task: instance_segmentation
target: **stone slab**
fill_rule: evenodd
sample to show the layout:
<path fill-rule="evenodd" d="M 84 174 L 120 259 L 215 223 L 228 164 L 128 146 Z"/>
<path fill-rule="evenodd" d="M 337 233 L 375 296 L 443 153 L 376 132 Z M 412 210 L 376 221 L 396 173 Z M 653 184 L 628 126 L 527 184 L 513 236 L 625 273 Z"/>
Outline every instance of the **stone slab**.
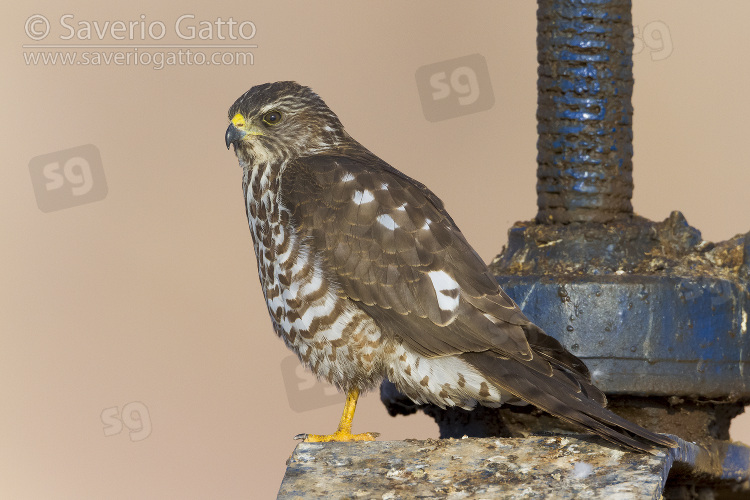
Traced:
<path fill-rule="evenodd" d="M 519 439 L 475 438 L 418 441 L 414 440 L 359 443 L 299 443 L 288 463 L 288 469 L 278 495 L 279 499 L 339 498 L 396 499 L 406 498 L 489 499 L 605 499 L 610 500 L 659 499 L 673 459 L 668 453 L 651 455 L 628 452 L 604 444 L 597 438 L 586 436 L 533 436 Z"/>

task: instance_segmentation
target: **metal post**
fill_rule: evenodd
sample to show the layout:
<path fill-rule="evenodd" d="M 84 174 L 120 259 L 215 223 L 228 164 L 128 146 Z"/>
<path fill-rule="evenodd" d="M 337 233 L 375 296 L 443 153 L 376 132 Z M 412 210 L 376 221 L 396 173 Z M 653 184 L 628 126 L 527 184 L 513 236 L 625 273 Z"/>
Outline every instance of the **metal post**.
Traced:
<path fill-rule="evenodd" d="M 728 442 L 730 421 L 750 400 L 750 232 L 724 242 L 710 243 L 676 211 L 659 223 L 632 214 L 632 41 L 631 0 L 538 0 L 538 213 L 534 221 L 518 222 L 508 232 L 508 244 L 490 266 L 502 287 L 519 304 L 525 314 L 587 364 L 595 384 L 608 395 L 611 410 L 652 430 L 674 433 L 687 440 L 701 443 L 701 450 L 716 466 L 714 484 L 695 471 L 684 480 L 695 488 L 740 488 L 733 480 L 750 478 L 750 462 L 736 461 L 732 457 L 750 453 L 743 445 Z M 476 408 L 473 412 L 415 405 L 387 381 L 381 387 L 381 398 L 391 415 L 412 413 L 420 409 L 437 420 L 442 437 L 520 436 L 539 430 L 549 431 L 561 423 L 532 410 Z"/>
<path fill-rule="evenodd" d="M 539 209 L 536 219 L 540 223 L 563 224 L 574 222 L 606 222 L 632 214 L 632 110 L 631 99 L 633 86 L 632 63 L 633 37 L 630 0 L 544 0 L 539 2 L 537 14 L 538 79 L 538 138 L 537 202 Z"/>

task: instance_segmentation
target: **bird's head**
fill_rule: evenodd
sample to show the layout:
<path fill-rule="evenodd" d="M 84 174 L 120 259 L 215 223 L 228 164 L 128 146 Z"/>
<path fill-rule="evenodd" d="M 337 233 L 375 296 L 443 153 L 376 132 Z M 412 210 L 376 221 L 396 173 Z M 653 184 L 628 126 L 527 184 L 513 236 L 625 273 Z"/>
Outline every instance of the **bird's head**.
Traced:
<path fill-rule="evenodd" d="M 229 110 L 228 115 L 230 122 L 225 135 L 226 147 L 234 144 L 236 153 L 241 165 L 253 165 L 268 162 L 280 162 L 332 149 L 341 143 L 347 136 L 339 119 L 328 107 L 320 97 L 309 88 L 293 82 L 276 82 L 254 86 L 235 101 Z"/>

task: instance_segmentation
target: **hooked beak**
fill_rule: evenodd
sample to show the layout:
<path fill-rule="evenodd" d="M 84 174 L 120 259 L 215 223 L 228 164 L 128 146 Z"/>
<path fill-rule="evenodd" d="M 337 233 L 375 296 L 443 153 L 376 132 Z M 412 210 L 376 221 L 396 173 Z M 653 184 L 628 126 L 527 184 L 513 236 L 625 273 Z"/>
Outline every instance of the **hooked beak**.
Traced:
<path fill-rule="evenodd" d="M 244 118 L 241 113 L 237 113 L 231 120 L 231 122 L 225 134 L 225 143 L 228 150 L 231 144 L 234 144 L 236 149 L 239 142 L 247 135 L 256 136 L 264 135 L 263 131 L 251 123 L 246 123 Z"/>
<path fill-rule="evenodd" d="M 247 135 L 247 132 L 238 128 L 233 122 L 228 127 L 226 131 L 225 138 L 225 143 L 228 150 L 231 144 L 235 144 L 235 148 L 237 147 L 237 143 L 243 138 Z"/>

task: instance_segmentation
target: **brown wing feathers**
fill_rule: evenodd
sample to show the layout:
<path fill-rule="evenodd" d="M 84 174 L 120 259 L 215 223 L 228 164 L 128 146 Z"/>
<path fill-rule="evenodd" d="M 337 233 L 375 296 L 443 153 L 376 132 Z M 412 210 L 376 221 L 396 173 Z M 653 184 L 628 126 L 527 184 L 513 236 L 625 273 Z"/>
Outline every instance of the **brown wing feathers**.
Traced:
<path fill-rule="evenodd" d="M 611 441 L 639 450 L 650 450 L 652 443 L 671 447 L 672 441 L 635 425 L 603 408 L 607 398 L 590 383 L 589 372 L 581 361 L 531 323 L 500 289 L 484 263 L 467 242 L 445 210 L 440 200 L 425 187 L 364 150 L 345 156 L 319 156 L 304 158 L 288 166 L 284 176 L 283 202 L 292 212 L 292 219 L 301 234 L 310 234 L 343 292 L 378 322 L 384 332 L 400 339 L 414 351 L 425 357 L 457 355 L 472 365 L 495 385 L 561 418 L 584 426 Z M 457 284 L 458 289 L 438 290 L 442 272 Z"/>

